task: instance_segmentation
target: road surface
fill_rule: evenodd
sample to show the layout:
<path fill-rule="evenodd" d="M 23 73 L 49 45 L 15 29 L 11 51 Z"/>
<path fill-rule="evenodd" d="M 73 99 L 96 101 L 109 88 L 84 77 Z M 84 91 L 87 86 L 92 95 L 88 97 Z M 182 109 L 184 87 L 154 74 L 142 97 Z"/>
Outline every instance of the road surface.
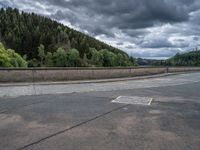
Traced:
<path fill-rule="evenodd" d="M 141 150 L 200 150 L 200 73 L 191 73 L 150 79 L 125 81 L 104 83 L 97 83 L 49 85 L 37 85 L 34 87 L 37 95 L 33 95 L 27 91 L 31 90 L 32 86 L 16 86 L 0 87 L 1 94 L 5 96 L 0 99 L 0 149 L 5 150 L 112 150 L 128 150 L 132 149 Z M 150 105 L 135 103 L 124 103 L 123 98 L 120 104 L 111 102 L 115 99 L 120 97 L 136 97 L 138 102 L 142 98 L 152 99 Z M 28 96 L 19 96 L 26 94 Z M 16 92 L 13 94 L 8 92 Z"/>

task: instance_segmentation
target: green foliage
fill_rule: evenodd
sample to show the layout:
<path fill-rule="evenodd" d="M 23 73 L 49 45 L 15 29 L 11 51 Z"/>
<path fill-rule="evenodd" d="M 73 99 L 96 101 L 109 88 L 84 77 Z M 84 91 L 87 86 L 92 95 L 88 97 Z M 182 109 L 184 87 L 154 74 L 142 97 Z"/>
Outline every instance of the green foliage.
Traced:
<path fill-rule="evenodd" d="M 154 65 L 161 66 L 159 65 L 164 66 L 162 65 L 167 66 L 200 66 L 200 50 L 196 49 L 196 50 L 189 52 L 181 54 L 177 53 L 174 57 L 170 58 L 171 59 L 157 61 L 154 63 L 152 64 Z"/>
<path fill-rule="evenodd" d="M 134 58 L 130 58 L 126 55 L 121 55 L 119 52 L 117 55 L 105 49 L 103 50 L 98 51 L 94 48 L 90 48 L 88 54 L 90 58 L 89 59 L 85 53 L 82 59 L 80 56 L 80 54 L 78 50 L 74 49 L 69 49 L 66 51 L 62 48 L 61 47 L 57 49 L 57 51 L 52 54 L 51 52 L 47 52 L 47 54 L 43 53 L 45 51 L 43 46 L 41 46 L 37 49 L 39 50 L 38 55 L 38 56 L 42 61 L 44 57 L 44 63 L 41 63 L 35 59 L 33 59 L 30 61 L 29 62 L 29 66 L 38 67 L 38 66 L 55 67 L 53 66 L 60 67 L 87 67 L 91 66 L 102 67 L 106 67 L 125 66 L 131 66 L 135 65 L 135 61 Z"/>
<path fill-rule="evenodd" d="M 90 48 L 90 53 L 91 57 L 90 62 L 91 64 L 98 67 L 102 67 L 103 65 L 103 59 L 100 58 L 102 58 L 100 52 L 99 52 L 94 48 Z"/>
<path fill-rule="evenodd" d="M 53 67 L 54 65 L 53 58 L 53 54 L 51 52 L 47 52 L 46 56 L 45 57 L 45 66 L 48 67 Z"/>
<path fill-rule="evenodd" d="M 10 62 L 10 59 L 8 54 L 4 51 L 3 52 L 1 48 L 0 51 L 0 67 L 13 67 Z"/>
<path fill-rule="evenodd" d="M 28 61 L 28 66 L 31 67 L 39 67 L 40 66 L 40 62 L 36 59 L 35 58 L 33 59 Z"/>
<path fill-rule="evenodd" d="M 28 67 L 80 67 L 91 66 L 104 67 L 127 66 L 131 66 L 135 65 L 134 59 L 128 57 L 126 53 L 120 50 L 95 39 L 89 36 L 77 31 L 70 28 L 48 18 L 37 15 L 33 13 L 29 14 L 30 13 L 20 12 L 16 9 L 9 8 L 5 9 L 1 8 L 0 11 L 0 35 L 1 41 L 5 43 L 7 47 L 14 49 L 19 55 L 15 54 L 13 51 L 9 50 L 8 54 L 1 54 L 1 64 L 5 66 L 25 66 L 25 64 L 20 58 L 20 55 L 24 56 L 25 54 L 28 62 Z M 12 59 L 6 55 L 14 57 L 16 59 Z"/>
<path fill-rule="evenodd" d="M 124 59 L 122 54 L 118 53 L 117 56 L 117 62 L 118 66 L 122 66 L 123 64 Z"/>
<path fill-rule="evenodd" d="M 165 62 L 169 65 L 176 66 L 200 66 L 200 50 L 194 50 L 196 51 L 192 51 L 187 53 L 181 54 L 177 53 L 175 56 Z"/>
<path fill-rule="evenodd" d="M 40 45 L 38 48 L 38 55 L 40 59 L 40 66 L 43 66 L 45 58 L 44 46 L 45 45 L 41 44 Z"/>
<path fill-rule="evenodd" d="M 72 49 L 68 50 L 66 54 L 67 54 L 67 67 L 77 67 L 78 65 L 78 61 L 80 56 L 79 55 L 79 51 L 75 49 Z"/>
<path fill-rule="evenodd" d="M 27 67 L 27 62 L 18 54 L 13 50 L 11 49 L 5 49 L 2 43 L 0 43 L 0 67 Z"/>
<path fill-rule="evenodd" d="M 117 65 L 115 65 L 116 63 L 116 55 L 114 53 L 107 51 L 109 50 L 103 49 L 105 50 L 101 50 L 100 53 L 100 57 L 103 63 L 103 67 L 113 67 Z"/>
<path fill-rule="evenodd" d="M 66 65 L 67 59 L 66 55 L 66 51 L 62 48 L 58 48 L 56 52 L 54 52 L 53 57 L 54 62 L 54 66 L 59 67 L 65 67 Z"/>
<path fill-rule="evenodd" d="M 54 52 L 60 47 L 66 50 L 74 48 L 78 50 L 81 58 L 83 58 L 84 54 L 88 55 L 90 46 L 98 50 L 98 51 L 102 49 L 107 49 L 112 52 L 117 53 L 125 54 L 124 52 L 118 49 L 108 45 L 89 36 L 61 24 L 48 18 L 31 13 L 31 14 L 23 12 L 20 13 L 17 9 L 8 8 L 6 9 L 0 8 L 0 35 L 1 39 L 6 45 L 8 47 L 16 50 L 19 54 L 24 55 L 26 54 L 29 60 L 38 57 L 38 46 L 42 43 L 45 48 L 45 52 Z M 42 48 L 44 47 L 39 47 Z"/>

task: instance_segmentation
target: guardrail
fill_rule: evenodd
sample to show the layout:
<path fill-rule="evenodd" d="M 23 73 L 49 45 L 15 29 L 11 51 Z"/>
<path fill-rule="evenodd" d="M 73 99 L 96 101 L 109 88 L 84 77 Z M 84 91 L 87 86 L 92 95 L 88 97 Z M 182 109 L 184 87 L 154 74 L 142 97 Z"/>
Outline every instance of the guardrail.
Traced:
<path fill-rule="evenodd" d="M 152 75 L 166 73 L 181 72 L 196 71 L 200 71 L 200 67 L 130 67 L 108 68 L 83 68 L 77 67 L 79 68 L 16 68 L 0 68 L 0 82 L 29 82 L 50 81 L 60 81 L 79 80 L 100 79 L 116 78 L 125 77 L 132 77 L 137 76 Z"/>

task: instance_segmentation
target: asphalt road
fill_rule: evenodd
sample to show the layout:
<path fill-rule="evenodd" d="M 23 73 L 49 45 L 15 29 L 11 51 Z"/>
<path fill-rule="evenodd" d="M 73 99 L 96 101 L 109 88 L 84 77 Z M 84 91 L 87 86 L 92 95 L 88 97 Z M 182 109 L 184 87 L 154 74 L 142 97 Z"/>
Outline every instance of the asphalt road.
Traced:
<path fill-rule="evenodd" d="M 39 85 L 36 87 L 41 93 L 36 94 L 48 94 L 46 95 L 26 96 L 20 96 L 20 89 L 26 90 L 26 86 L 14 87 L 0 87 L 1 92 L 5 94 L 7 92 L 16 90 L 15 98 L 4 97 L 0 99 L 0 150 L 93 150 L 128 150 L 132 149 L 141 150 L 200 150 L 200 73 L 190 73 L 151 79 L 125 81 L 104 83 L 69 84 L 67 85 Z M 127 104 L 119 103 L 112 103 L 111 101 L 119 96 L 132 96 L 154 98 L 150 105 Z M 58 94 L 58 90 L 67 94 Z"/>

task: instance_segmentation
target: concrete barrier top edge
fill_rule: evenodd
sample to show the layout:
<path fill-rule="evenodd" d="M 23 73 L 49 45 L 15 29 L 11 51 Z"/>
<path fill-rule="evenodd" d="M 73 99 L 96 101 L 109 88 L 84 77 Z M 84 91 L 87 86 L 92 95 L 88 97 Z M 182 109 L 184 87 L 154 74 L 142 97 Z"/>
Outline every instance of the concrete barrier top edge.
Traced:
<path fill-rule="evenodd" d="M 0 67 L 0 70 L 100 70 L 115 69 L 133 69 L 148 68 L 167 68 L 165 67 L 159 67 L 149 66 L 151 67 L 147 66 L 149 67 L 45 67 L 45 68 L 43 67 L 39 68 L 41 67 L 31 68 L 4 68 Z"/>

